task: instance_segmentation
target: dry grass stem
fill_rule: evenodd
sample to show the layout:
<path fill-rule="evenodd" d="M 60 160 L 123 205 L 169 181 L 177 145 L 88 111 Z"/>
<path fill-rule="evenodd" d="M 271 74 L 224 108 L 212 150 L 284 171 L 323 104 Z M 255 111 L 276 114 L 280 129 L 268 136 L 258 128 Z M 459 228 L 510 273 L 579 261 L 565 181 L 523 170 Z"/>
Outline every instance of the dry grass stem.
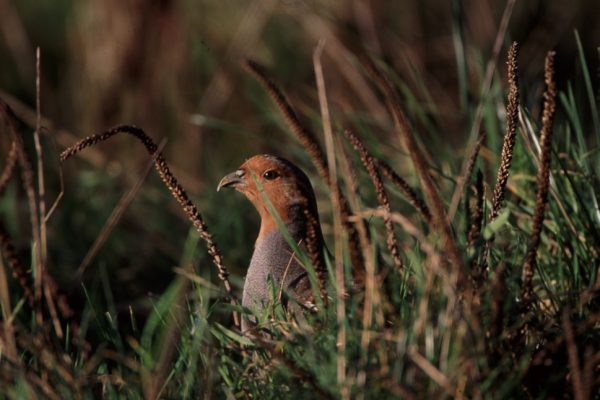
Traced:
<path fill-rule="evenodd" d="M 345 129 L 345 134 L 351 144 L 358 153 L 362 162 L 366 169 L 374 185 L 379 205 L 387 213 L 384 217 L 384 223 L 386 231 L 386 243 L 395 264 L 401 274 L 403 273 L 403 266 L 394 232 L 394 225 L 389 215 L 391 212 L 390 202 L 378 169 L 377 164 L 364 145 L 354 133 Z"/>
<path fill-rule="evenodd" d="M 223 283 L 232 303 L 236 302 L 235 296 L 229 281 L 229 273 L 223 262 L 219 249 L 213 240 L 199 211 L 189 198 L 186 192 L 172 173 L 162 153 L 158 151 L 154 164 L 155 168 L 173 196 L 183 209 L 202 239 L 205 241 L 209 254 L 218 270 L 218 276 Z M 153 156 L 157 153 L 158 147 L 150 137 L 141 129 L 134 126 L 121 125 L 104 132 L 87 137 L 63 151 L 60 156 L 60 160 L 64 161 L 84 149 L 106 140 L 119 133 L 127 133 L 139 139 L 146 148 L 149 153 Z M 239 319 L 236 312 L 234 315 L 236 325 L 239 325 Z"/>
<path fill-rule="evenodd" d="M 36 125 L 34 133 L 34 140 L 37 159 L 38 196 L 38 203 L 40 219 L 40 261 L 43 269 L 46 267 L 47 250 L 47 239 L 45 218 L 44 217 L 46 213 L 45 190 L 43 160 L 43 153 L 40 139 L 41 127 L 41 108 L 40 104 L 41 100 L 40 85 L 40 48 L 37 46 L 36 53 Z"/>
<path fill-rule="evenodd" d="M 340 188 L 337 184 L 332 186 L 333 194 L 331 199 L 333 214 L 334 246 L 334 266 L 336 281 L 336 315 L 338 326 L 336 344 L 336 378 L 341 390 L 341 399 L 349 399 L 349 388 L 347 384 L 346 329 L 346 305 L 345 298 L 346 294 L 343 258 L 342 223 L 342 215 L 339 202 L 340 196 Z M 322 117 L 327 159 L 331 182 L 337 181 L 337 166 L 335 154 L 335 146 L 330 117 L 326 88 L 321 59 L 325 41 L 320 41 L 313 54 L 313 60 L 321 113 Z"/>
<path fill-rule="evenodd" d="M 313 62 L 323 124 L 323 129 L 326 145 L 327 163 L 329 171 L 329 178 L 331 182 L 336 182 L 336 184 L 331 186 L 333 191 L 332 202 L 332 207 L 334 211 L 334 230 L 336 230 L 336 237 L 341 237 L 341 217 L 339 203 L 340 194 L 339 189 L 339 185 L 337 185 L 337 167 L 333 147 L 333 135 L 331 125 L 331 118 L 327 101 L 327 96 L 325 82 L 321 60 L 325 42 L 321 40 L 313 53 Z M 320 281 L 322 293 L 322 297 L 327 300 L 325 288 L 325 280 L 327 272 L 325 266 L 321 265 L 322 274 L 325 275 Z M 336 242 L 335 257 L 336 269 L 339 263 L 343 266 L 343 256 L 340 251 L 341 258 L 338 259 L 338 248 L 339 243 Z M 309 222 L 315 218 L 309 218 Z"/>
<path fill-rule="evenodd" d="M 394 171 L 391 166 L 384 161 L 383 160 L 375 159 L 378 168 L 384 176 L 385 176 L 395 185 L 399 188 L 410 204 L 414 206 L 415 208 L 427 222 L 431 222 L 431 214 L 429 209 L 425 203 L 407 182 Z"/>
<path fill-rule="evenodd" d="M 429 172 L 426 158 L 413 135 L 410 124 L 403 111 L 400 96 L 395 87 L 370 58 L 362 58 L 363 65 L 370 76 L 379 86 L 384 93 L 396 127 L 402 143 L 409 153 L 427 199 L 431 212 L 433 225 L 441 235 L 444 248 L 458 278 L 463 270 L 463 262 L 446 216 L 446 212 L 441 197 Z"/>
<path fill-rule="evenodd" d="M 548 198 L 550 179 L 551 155 L 551 148 L 554 116 L 556 109 L 556 97 L 557 93 L 556 84 L 554 80 L 554 52 L 549 52 L 546 58 L 544 74 L 546 87 L 544 94 L 544 102 L 542 120 L 542 127 L 540 137 L 540 149 L 541 153 L 537 178 L 538 186 L 536 197 L 535 210 L 532 222 L 532 229 L 530 242 L 523 268 L 523 276 L 522 297 L 525 305 L 528 306 L 531 302 L 533 294 L 533 284 L 532 282 L 538 247 L 540 243 L 545 211 L 548 202 Z"/>
<path fill-rule="evenodd" d="M 407 354 L 410 358 L 421 370 L 435 382 L 446 391 L 448 395 L 453 396 L 457 395 L 456 391 L 449 378 L 444 374 L 435 366 L 422 355 L 416 351 L 412 350 Z"/>
<path fill-rule="evenodd" d="M 508 68 L 508 80 L 509 86 L 508 101 L 506 109 L 506 127 L 501 154 L 500 166 L 497 172 L 497 176 L 492 198 L 492 206 L 489 219 L 491 223 L 498 215 L 502 207 L 505 195 L 514 150 L 516 135 L 516 130 L 518 125 L 519 103 L 518 64 L 518 43 L 514 41 L 509 49 L 507 62 Z"/>

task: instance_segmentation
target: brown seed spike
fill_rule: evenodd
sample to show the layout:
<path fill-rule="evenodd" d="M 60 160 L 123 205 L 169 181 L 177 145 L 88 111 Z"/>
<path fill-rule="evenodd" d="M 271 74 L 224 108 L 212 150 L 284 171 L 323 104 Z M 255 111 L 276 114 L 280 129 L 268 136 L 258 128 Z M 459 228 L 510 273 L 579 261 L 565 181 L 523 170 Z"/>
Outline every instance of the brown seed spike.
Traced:
<path fill-rule="evenodd" d="M 287 124 L 300 141 L 313 161 L 322 179 L 326 182 L 329 187 L 331 185 L 328 166 L 323 152 L 318 143 L 314 134 L 302 125 L 295 111 L 283 93 L 279 88 L 268 76 L 265 68 L 256 62 L 251 60 L 246 60 L 244 66 L 261 84 L 273 100 L 282 113 Z"/>
<path fill-rule="evenodd" d="M 316 275 L 318 280 L 320 295 L 323 302 L 327 307 L 327 294 L 326 290 L 327 276 L 327 270 L 324 264 L 323 253 L 318 249 L 321 249 L 323 245 L 321 235 L 318 234 L 319 224 L 315 216 L 307 206 L 304 210 L 304 215 L 307 222 L 306 235 L 306 239 L 305 239 L 307 251 L 311 262 L 315 269 Z"/>
<path fill-rule="evenodd" d="M 518 66 L 518 43 L 514 41 L 509 50 L 507 63 L 508 67 L 508 79 L 509 85 L 508 102 L 506 110 L 506 128 L 501 155 L 501 159 L 500 166 L 497 172 L 497 178 L 493 193 L 491 214 L 490 215 L 490 223 L 497 217 L 503 204 L 514 150 L 518 120 L 519 106 Z"/>
<path fill-rule="evenodd" d="M 183 209 L 206 244 L 208 252 L 212 259 L 213 263 L 218 268 L 218 275 L 224 285 L 227 292 L 230 297 L 232 302 L 236 301 L 228 278 L 229 273 L 225 265 L 223 264 L 222 257 L 218 248 L 214 242 L 201 215 L 196 207 L 189 198 L 186 192 L 172 173 L 162 153 L 155 154 L 158 147 L 150 137 L 141 129 L 135 126 L 121 125 L 99 134 L 93 135 L 83 139 L 62 152 L 59 160 L 64 161 L 84 149 L 106 140 L 119 133 L 126 133 L 132 135 L 142 142 L 150 154 L 156 157 L 154 164 L 161 178 L 173 196 Z M 237 325 L 237 314 L 233 314 Z"/>
<path fill-rule="evenodd" d="M 486 138 L 486 134 L 482 133 L 473 147 L 470 154 L 466 164 L 465 172 L 462 178 L 463 182 L 470 182 L 471 178 L 481 147 Z"/>
<path fill-rule="evenodd" d="M 533 295 L 533 286 L 532 281 L 537 252 L 540 242 L 546 205 L 548 204 L 548 198 L 550 178 L 551 156 L 551 143 L 554 117 L 556 109 L 556 96 L 557 92 L 556 85 L 554 78 L 554 52 L 549 52 L 546 57 L 544 74 L 546 87 L 544 95 L 544 102 L 542 120 L 542 127 L 540 137 L 540 144 L 541 154 L 537 179 L 538 183 L 535 211 L 532 222 L 531 240 L 523 268 L 523 280 L 522 295 L 523 301 L 526 306 L 530 305 Z"/>
<path fill-rule="evenodd" d="M 427 222 L 430 222 L 431 218 L 431 214 L 429 209 L 422 199 L 417 194 L 410 185 L 393 170 L 389 164 L 381 160 L 375 160 L 377 166 L 381 172 L 385 176 L 400 189 L 409 202 L 414 206 Z"/>
<path fill-rule="evenodd" d="M 376 166 L 377 163 L 357 136 L 352 132 L 347 129 L 344 133 L 354 148 L 359 154 L 361 160 L 371 178 L 376 191 L 378 202 L 385 212 L 384 219 L 384 224 L 386 229 L 387 237 L 386 243 L 394 261 L 394 263 L 401 273 L 403 272 L 403 263 L 399 253 L 398 247 L 394 233 L 394 226 L 391 217 L 391 211 L 389 199 L 384 187 L 379 171 Z"/>

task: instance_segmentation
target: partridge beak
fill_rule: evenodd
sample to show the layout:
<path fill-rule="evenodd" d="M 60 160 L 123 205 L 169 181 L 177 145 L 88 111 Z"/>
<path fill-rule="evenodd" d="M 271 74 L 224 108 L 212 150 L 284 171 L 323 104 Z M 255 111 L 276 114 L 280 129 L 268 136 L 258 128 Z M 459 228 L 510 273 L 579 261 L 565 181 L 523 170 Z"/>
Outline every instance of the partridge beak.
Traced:
<path fill-rule="evenodd" d="M 236 171 L 234 172 L 229 174 L 223 177 L 219 183 L 217 188 L 217 192 L 221 190 L 222 188 L 231 186 L 234 187 L 237 185 L 244 183 L 243 178 L 242 180 L 243 174 L 240 174 L 240 171 Z"/>

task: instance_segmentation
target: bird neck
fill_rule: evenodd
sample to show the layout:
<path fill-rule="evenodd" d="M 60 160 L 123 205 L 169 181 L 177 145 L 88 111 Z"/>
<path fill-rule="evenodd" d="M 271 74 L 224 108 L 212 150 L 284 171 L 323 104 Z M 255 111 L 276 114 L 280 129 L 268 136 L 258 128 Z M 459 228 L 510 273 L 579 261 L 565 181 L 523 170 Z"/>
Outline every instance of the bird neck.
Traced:
<path fill-rule="evenodd" d="M 264 209 L 260 211 L 261 223 L 259 234 L 257 240 L 257 244 L 265 237 L 275 231 L 280 230 L 276 219 L 279 218 L 284 227 L 288 230 L 293 240 L 297 243 L 305 237 L 306 233 L 306 219 L 304 215 L 304 206 L 300 204 L 288 206 L 286 210 L 276 210 L 279 216 L 275 217 L 269 210 Z"/>

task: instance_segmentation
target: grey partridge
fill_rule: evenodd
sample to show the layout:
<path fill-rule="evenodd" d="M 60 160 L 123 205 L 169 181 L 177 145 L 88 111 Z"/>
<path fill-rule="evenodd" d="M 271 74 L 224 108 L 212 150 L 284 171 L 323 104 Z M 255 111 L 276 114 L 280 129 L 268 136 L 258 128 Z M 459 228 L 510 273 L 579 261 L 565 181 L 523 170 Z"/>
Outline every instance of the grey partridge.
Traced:
<path fill-rule="evenodd" d="M 278 292 L 285 292 L 292 296 L 301 305 L 312 301 L 313 293 L 306 270 L 292 249 L 280 227 L 282 224 L 289 233 L 292 239 L 301 249 L 306 250 L 306 241 L 308 230 L 312 229 L 312 236 L 316 246 L 318 260 L 323 266 L 323 238 L 319 223 L 316 199 L 309 179 L 302 170 L 286 159 L 270 155 L 256 155 L 247 160 L 235 171 L 223 177 L 218 186 L 217 191 L 225 187 L 231 187 L 245 195 L 252 203 L 260 215 L 261 221 L 259 232 L 244 283 L 242 305 L 259 313 L 271 299 L 268 282 L 269 276 Z M 246 332 L 253 324 L 254 318 L 242 318 L 242 331 Z M 279 225 L 274 214 L 280 219 Z"/>

